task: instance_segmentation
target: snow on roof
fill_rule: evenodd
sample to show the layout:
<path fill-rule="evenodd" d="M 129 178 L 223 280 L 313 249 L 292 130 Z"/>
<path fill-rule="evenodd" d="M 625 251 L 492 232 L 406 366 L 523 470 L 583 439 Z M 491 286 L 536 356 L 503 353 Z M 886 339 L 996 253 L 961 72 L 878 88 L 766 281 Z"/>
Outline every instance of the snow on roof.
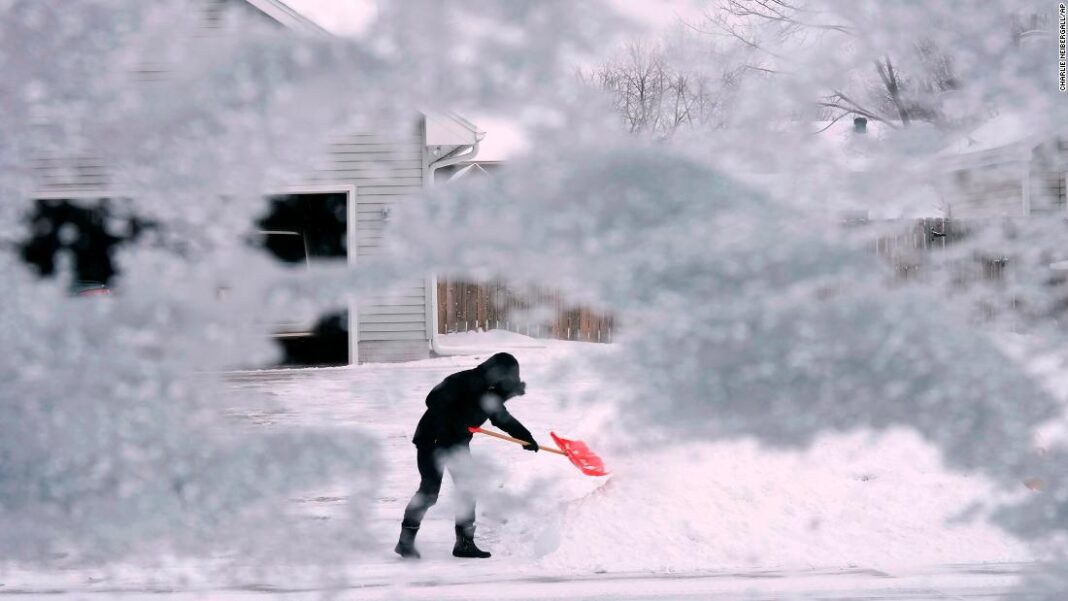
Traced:
<path fill-rule="evenodd" d="M 1035 124 L 1016 113 L 1004 113 L 989 120 L 946 147 L 940 154 L 947 155 L 958 155 L 982 152 L 995 149 L 1007 147 L 1028 139 L 1037 132 Z"/>
<path fill-rule="evenodd" d="M 376 0 L 284 0 L 288 5 L 329 32 L 338 35 L 353 35 L 363 33 L 374 20 L 378 12 Z"/>
<path fill-rule="evenodd" d="M 477 163 L 500 162 L 510 160 L 528 151 L 531 146 L 530 134 L 517 119 L 498 116 L 475 116 L 471 118 L 477 125 L 477 129 L 486 133 L 479 145 L 479 152 L 472 161 Z M 803 134 L 814 144 L 824 147 L 824 151 L 858 160 L 864 158 L 858 152 L 858 140 L 868 141 L 880 139 L 889 127 L 885 124 L 869 121 L 866 134 L 855 133 L 852 120 L 842 120 L 834 123 L 824 122 L 815 122 L 808 125 Z M 428 145 L 434 145 L 430 137 L 430 122 L 428 118 Z"/>
<path fill-rule="evenodd" d="M 865 134 L 857 132 L 852 119 L 842 119 L 833 123 L 825 121 L 809 123 L 802 137 L 811 156 L 828 158 L 827 163 L 840 173 L 844 167 L 843 177 L 849 178 L 852 194 L 860 194 L 871 181 L 886 169 L 889 158 L 895 156 L 901 159 L 901 148 L 887 154 L 885 145 L 902 143 L 895 135 L 902 131 L 893 124 L 871 120 L 867 121 Z M 920 180 L 908 182 L 886 180 L 885 185 L 894 187 L 895 202 L 876 205 L 868 204 L 856 205 L 870 219 L 881 220 L 904 219 L 939 216 L 943 215 L 942 198 L 932 183 Z M 911 134 L 924 134 L 919 125 L 914 125 Z M 822 173 L 823 178 L 829 173 Z"/>
<path fill-rule="evenodd" d="M 425 110 L 424 114 L 426 118 L 426 146 L 456 146 L 471 145 L 477 142 L 485 134 L 477 126 L 456 113 Z"/>
<path fill-rule="evenodd" d="M 865 133 L 857 132 L 852 119 L 842 119 L 834 122 L 824 121 L 810 123 L 805 133 L 811 138 L 810 149 L 834 159 L 851 171 L 862 171 L 869 167 L 869 144 L 881 141 L 891 127 L 879 121 L 868 120 Z"/>
<path fill-rule="evenodd" d="M 809 124 L 810 132 L 831 144 L 838 145 L 844 145 L 859 135 L 875 138 L 881 138 L 890 127 L 885 123 L 878 121 L 868 120 L 866 126 L 866 133 L 861 134 L 856 131 L 853 119 L 844 118 L 837 121 L 814 121 Z"/>
<path fill-rule="evenodd" d="M 450 182 L 467 177 L 472 173 L 479 173 L 484 175 L 488 175 L 488 172 L 484 169 L 476 162 L 471 162 L 456 171 L 449 176 L 447 181 Z"/>
<path fill-rule="evenodd" d="M 427 138 L 426 142 L 428 146 L 450 146 L 469 145 L 479 140 L 479 149 L 477 155 L 468 162 L 475 163 L 503 162 L 524 153 L 530 146 L 529 137 L 523 127 L 515 119 L 481 116 L 473 118 L 474 123 L 457 114 L 431 111 L 424 111 L 426 118 Z"/>

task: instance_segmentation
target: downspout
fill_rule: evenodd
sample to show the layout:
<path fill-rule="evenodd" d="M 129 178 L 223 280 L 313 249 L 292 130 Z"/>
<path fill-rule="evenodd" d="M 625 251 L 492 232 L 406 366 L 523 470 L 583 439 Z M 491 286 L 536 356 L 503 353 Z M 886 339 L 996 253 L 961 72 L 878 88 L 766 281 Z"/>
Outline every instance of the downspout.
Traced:
<path fill-rule="evenodd" d="M 431 277 L 432 315 L 432 325 L 430 341 L 431 350 L 438 356 L 453 356 L 468 355 L 491 354 L 500 349 L 485 349 L 474 347 L 449 348 L 441 346 L 438 336 L 437 287 L 437 275 Z M 469 151 L 462 154 L 462 147 L 440 159 L 428 164 L 426 187 L 434 185 L 434 177 L 437 169 L 473 159 L 477 155 L 479 148 L 479 143 L 484 136 L 484 132 L 477 132 L 474 144 L 469 146 Z M 542 345 L 531 345 L 523 348 L 546 348 Z"/>
<path fill-rule="evenodd" d="M 478 154 L 480 142 L 484 136 L 484 132 L 476 132 L 474 144 L 468 146 L 468 152 L 462 152 L 463 146 L 445 156 L 428 164 L 426 187 L 435 186 L 435 174 L 438 169 L 454 165 L 461 162 L 473 159 Z M 436 274 L 431 277 L 432 319 L 432 325 L 430 335 L 430 346 L 433 353 L 438 356 L 452 356 L 483 353 L 483 350 L 463 349 L 448 349 L 441 346 L 438 337 L 439 324 L 438 319 L 437 276 Z"/>
<path fill-rule="evenodd" d="M 460 151 L 464 148 L 463 146 L 443 157 L 433 162 L 428 165 L 428 179 L 430 186 L 434 185 L 434 174 L 437 169 L 449 166 L 472 159 L 478 154 L 479 147 L 479 143 L 484 136 L 484 132 L 479 132 L 476 141 L 473 145 L 467 146 L 469 152 L 460 154 Z"/>

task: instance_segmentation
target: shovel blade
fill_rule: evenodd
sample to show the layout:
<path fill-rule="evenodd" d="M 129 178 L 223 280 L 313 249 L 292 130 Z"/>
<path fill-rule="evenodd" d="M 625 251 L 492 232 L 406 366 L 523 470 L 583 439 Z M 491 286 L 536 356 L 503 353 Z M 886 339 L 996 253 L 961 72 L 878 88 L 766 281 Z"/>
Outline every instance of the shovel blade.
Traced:
<path fill-rule="evenodd" d="M 566 455 L 569 460 L 583 473 L 590 476 L 605 476 L 609 474 L 605 467 L 603 460 L 589 449 L 583 441 L 564 439 L 553 432 L 549 433 L 558 446 Z"/>

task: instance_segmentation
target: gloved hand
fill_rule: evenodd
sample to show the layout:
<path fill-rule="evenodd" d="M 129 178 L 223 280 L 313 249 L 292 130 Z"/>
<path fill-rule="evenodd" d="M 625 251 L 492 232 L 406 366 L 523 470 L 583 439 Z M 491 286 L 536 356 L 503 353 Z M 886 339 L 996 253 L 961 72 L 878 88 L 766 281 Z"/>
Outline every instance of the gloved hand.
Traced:
<path fill-rule="evenodd" d="M 530 451 L 537 452 L 539 449 L 539 444 L 535 441 L 531 441 L 527 444 L 523 445 L 523 449 Z"/>

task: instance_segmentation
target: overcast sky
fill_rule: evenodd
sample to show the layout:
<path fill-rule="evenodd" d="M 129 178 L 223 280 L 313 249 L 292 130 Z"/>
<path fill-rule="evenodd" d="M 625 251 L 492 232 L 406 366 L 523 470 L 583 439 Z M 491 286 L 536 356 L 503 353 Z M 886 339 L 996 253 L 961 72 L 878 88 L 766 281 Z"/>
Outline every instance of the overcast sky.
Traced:
<path fill-rule="evenodd" d="M 332 32 L 340 34 L 361 32 L 375 17 L 377 0 L 284 0 L 289 6 Z"/>
<path fill-rule="evenodd" d="M 360 33 L 374 19 L 377 0 L 285 0 L 289 6 L 320 24 L 325 28 L 337 34 Z M 700 0 L 610 0 L 620 12 L 644 24 L 651 30 L 657 30 L 672 24 L 679 15 L 690 18 L 700 14 L 700 6 L 707 3 Z"/>
<path fill-rule="evenodd" d="M 335 34 L 360 34 L 372 23 L 376 15 L 378 1 L 405 1 L 401 0 L 285 0 L 289 6 Z M 655 33 L 675 24 L 680 17 L 692 21 L 701 15 L 702 7 L 708 4 L 706 0 L 609 0 L 623 15 L 644 26 L 648 33 Z M 479 157 L 485 160 L 505 160 L 517 153 L 521 152 L 529 145 L 526 136 L 515 124 L 513 120 L 497 116 L 468 114 L 487 134 L 481 145 Z"/>

